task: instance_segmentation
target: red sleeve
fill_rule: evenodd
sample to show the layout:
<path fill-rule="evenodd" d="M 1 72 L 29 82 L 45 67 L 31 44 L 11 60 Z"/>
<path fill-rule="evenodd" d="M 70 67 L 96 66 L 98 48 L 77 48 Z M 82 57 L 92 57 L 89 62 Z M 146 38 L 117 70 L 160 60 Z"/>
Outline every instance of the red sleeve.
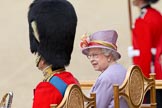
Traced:
<path fill-rule="evenodd" d="M 60 93 L 53 85 L 48 82 L 43 82 L 39 83 L 34 91 L 33 107 L 34 108 L 50 108 L 50 104 L 58 104 L 60 103 L 62 99 L 62 95 Z"/>
<path fill-rule="evenodd" d="M 133 30 L 133 47 L 136 49 L 140 50 L 140 56 L 137 56 L 133 58 L 133 60 L 134 64 L 139 65 L 143 72 L 146 77 L 149 77 L 150 70 L 151 56 L 151 33 L 150 33 L 151 31 L 149 27 L 150 27 L 150 25 L 141 19 L 138 19 L 135 24 L 135 28 Z"/>

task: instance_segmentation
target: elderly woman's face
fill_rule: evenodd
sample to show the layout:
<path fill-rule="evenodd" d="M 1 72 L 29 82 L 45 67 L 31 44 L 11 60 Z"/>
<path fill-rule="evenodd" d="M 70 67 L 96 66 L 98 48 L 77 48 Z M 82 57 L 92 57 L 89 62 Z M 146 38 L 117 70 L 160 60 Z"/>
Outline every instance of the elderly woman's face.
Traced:
<path fill-rule="evenodd" d="M 103 53 L 101 48 L 93 48 L 89 49 L 89 51 L 87 57 L 90 61 L 93 66 L 93 68 L 96 70 L 94 71 L 99 71 L 103 72 L 108 66 L 108 57 L 103 54 L 105 53 Z"/>

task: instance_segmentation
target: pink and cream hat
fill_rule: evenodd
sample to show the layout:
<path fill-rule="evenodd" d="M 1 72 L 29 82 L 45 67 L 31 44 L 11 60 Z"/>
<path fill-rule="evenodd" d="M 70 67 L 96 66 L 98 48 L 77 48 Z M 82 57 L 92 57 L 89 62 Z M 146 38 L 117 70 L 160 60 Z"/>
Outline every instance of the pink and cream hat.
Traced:
<path fill-rule="evenodd" d="M 80 44 L 81 50 L 82 48 L 82 53 L 86 55 L 88 54 L 88 49 L 93 48 L 102 48 L 109 49 L 117 53 L 118 57 L 119 60 L 121 56 L 120 53 L 117 52 L 117 48 L 116 43 L 118 36 L 117 32 L 113 30 L 105 30 L 103 31 L 99 31 L 94 33 L 89 36 L 86 34 L 83 35 L 81 39 L 82 40 Z"/>

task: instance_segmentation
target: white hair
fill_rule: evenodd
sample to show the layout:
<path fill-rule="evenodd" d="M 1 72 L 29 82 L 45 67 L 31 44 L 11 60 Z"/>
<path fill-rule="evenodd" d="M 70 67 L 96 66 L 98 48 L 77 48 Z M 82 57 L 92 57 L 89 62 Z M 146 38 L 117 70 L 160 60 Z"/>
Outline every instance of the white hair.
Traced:
<path fill-rule="evenodd" d="M 102 52 L 103 52 L 105 56 L 107 56 L 111 55 L 114 60 L 115 61 L 119 59 L 119 55 L 114 51 L 110 49 L 102 48 Z"/>

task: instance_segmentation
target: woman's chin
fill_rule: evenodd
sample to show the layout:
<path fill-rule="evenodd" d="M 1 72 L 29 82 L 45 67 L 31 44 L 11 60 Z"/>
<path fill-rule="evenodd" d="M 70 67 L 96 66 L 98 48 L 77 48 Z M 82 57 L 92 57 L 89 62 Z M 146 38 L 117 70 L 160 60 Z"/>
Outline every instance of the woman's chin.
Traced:
<path fill-rule="evenodd" d="M 96 67 L 94 67 L 95 72 L 96 71 L 101 71 Z"/>

